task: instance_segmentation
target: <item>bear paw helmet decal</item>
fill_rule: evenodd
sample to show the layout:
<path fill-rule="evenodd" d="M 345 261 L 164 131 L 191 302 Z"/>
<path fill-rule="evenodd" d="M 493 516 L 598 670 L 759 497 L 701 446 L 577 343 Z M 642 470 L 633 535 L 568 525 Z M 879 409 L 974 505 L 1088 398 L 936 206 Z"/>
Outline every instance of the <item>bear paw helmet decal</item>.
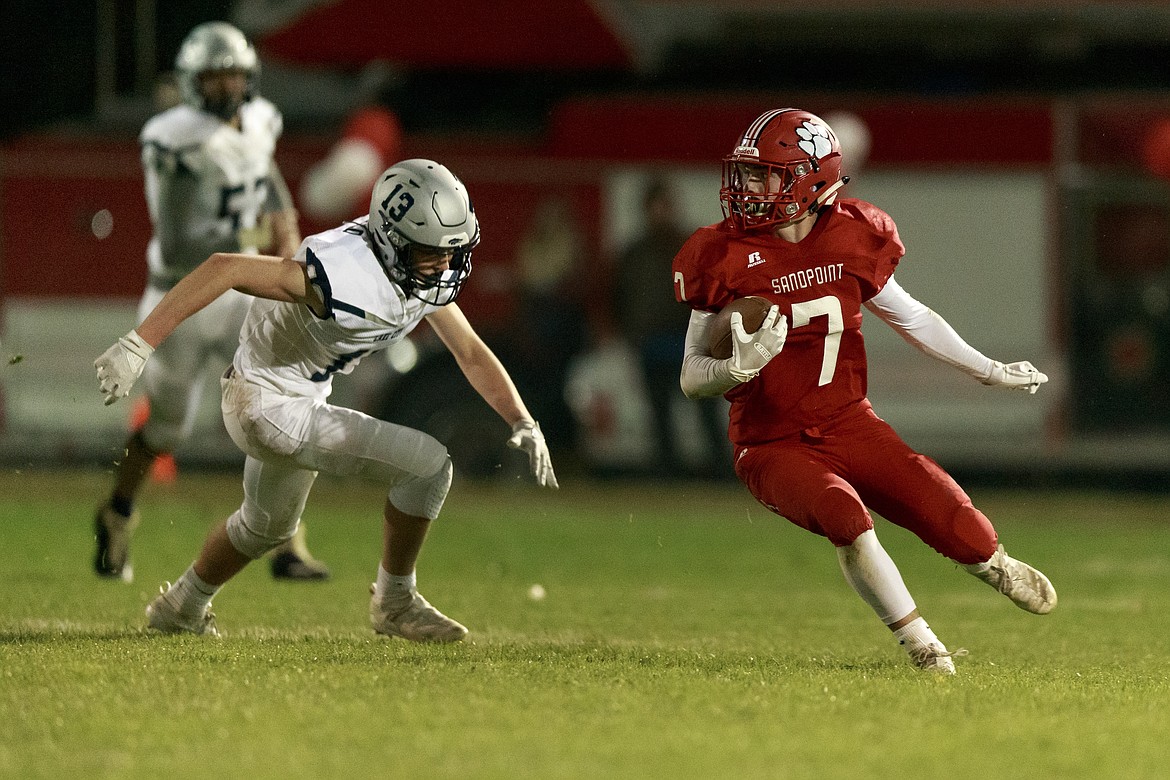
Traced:
<path fill-rule="evenodd" d="M 800 126 L 795 129 L 797 136 L 801 139 L 798 143 L 798 147 L 807 154 L 818 159 L 824 158 L 833 151 L 833 144 L 829 137 L 829 131 L 826 126 L 805 120 Z"/>

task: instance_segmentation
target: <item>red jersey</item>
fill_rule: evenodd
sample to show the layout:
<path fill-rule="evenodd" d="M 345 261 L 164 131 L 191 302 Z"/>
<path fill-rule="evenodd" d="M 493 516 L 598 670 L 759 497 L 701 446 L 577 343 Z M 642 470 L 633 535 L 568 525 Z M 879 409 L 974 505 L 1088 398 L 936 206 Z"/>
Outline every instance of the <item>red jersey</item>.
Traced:
<path fill-rule="evenodd" d="M 715 313 L 736 298 L 759 295 L 772 301 L 789 320 L 788 338 L 780 354 L 768 363 L 757 378 L 730 389 L 725 396 L 731 403 L 729 438 L 738 446 L 756 445 L 785 438 L 822 425 L 862 403 L 867 393 L 867 362 L 861 329 L 862 303 L 880 292 L 905 252 L 893 220 L 878 207 L 861 200 L 845 198 L 821 212 L 810 234 L 797 243 L 786 242 L 767 231 L 744 233 L 722 223 L 697 230 L 677 254 L 673 266 L 676 298 L 695 309 Z"/>

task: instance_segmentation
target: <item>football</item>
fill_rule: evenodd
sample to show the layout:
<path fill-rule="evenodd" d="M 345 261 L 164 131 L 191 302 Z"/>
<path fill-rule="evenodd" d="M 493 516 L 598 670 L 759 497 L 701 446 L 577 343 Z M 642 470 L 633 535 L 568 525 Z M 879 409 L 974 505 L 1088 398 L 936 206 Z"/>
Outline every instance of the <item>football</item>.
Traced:
<path fill-rule="evenodd" d="M 725 359 L 732 356 L 731 314 L 737 311 L 741 313 L 744 330 L 748 333 L 754 333 L 761 325 L 772 305 L 768 299 L 758 296 L 748 296 L 733 301 L 721 310 L 711 321 L 708 331 L 709 354 L 718 359 Z"/>

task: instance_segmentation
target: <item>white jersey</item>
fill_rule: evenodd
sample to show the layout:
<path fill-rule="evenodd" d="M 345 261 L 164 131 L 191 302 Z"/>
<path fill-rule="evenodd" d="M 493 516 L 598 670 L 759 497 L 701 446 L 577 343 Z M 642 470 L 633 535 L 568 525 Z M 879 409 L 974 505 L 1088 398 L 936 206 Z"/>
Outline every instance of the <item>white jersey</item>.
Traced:
<path fill-rule="evenodd" d="M 257 96 L 241 105 L 239 131 L 212 114 L 181 104 L 159 114 L 147 122 L 140 135 L 147 205 L 154 228 L 147 255 L 151 284 L 166 290 L 215 251 L 256 252 L 256 231 L 262 213 L 281 207 L 270 181 L 276 144 L 283 127 L 281 114 L 271 102 Z"/>
<path fill-rule="evenodd" d="M 249 382 L 289 395 L 327 399 L 334 374 L 348 374 L 366 354 L 385 348 L 407 336 L 426 315 L 440 308 L 408 295 L 386 275 L 367 237 L 366 217 L 305 239 L 295 259 L 306 264 L 310 278 L 326 308 L 326 316 L 318 317 L 307 306 L 258 298 L 253 301 L 240 335 L 240 345 L 233 362 L 234 372 Z"/>

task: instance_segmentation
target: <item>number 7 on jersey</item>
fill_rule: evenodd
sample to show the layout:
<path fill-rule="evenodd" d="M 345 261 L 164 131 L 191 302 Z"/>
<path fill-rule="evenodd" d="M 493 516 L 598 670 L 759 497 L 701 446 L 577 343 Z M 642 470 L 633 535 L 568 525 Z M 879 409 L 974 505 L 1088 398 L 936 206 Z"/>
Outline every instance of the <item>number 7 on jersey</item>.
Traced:
<path fill-rule="evenodd" d="M 818 386 L 828 385 L 834 376 L 844 325 L 840 302 L 835 296 L 825 296 L 811 300 L 792 304 L 791 328 L 795 328 L 810 324 L 813 317 L 824 316 L 828 317 L 828 326 L 825 338 L 824 352 Z"/>

